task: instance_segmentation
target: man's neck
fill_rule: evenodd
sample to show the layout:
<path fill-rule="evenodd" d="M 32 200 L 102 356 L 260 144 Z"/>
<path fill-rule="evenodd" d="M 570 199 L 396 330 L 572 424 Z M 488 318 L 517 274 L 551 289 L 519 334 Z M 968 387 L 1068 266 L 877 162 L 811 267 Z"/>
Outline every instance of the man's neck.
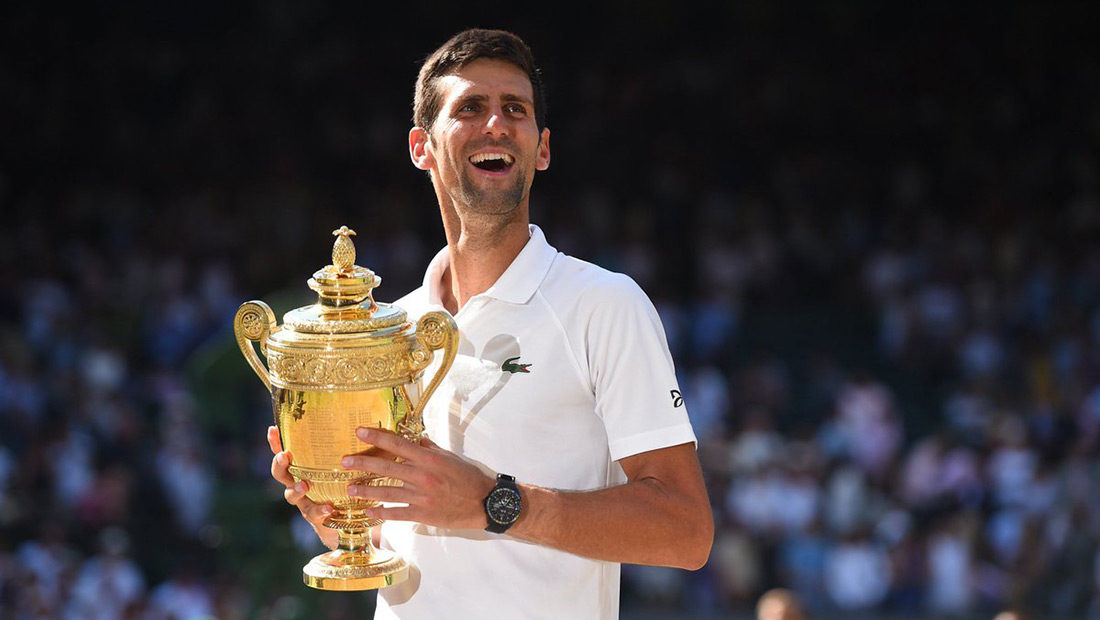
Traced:
<path fill-rule="evenodd" d="M 457 313 L 469 299 L 488 290 L 508 268 L 530 239 L 527 210 L 521 208 L 514 218 L 504 222 L 483 216 L 461 220 L 457 217 L 444 218 L 450 260 L 448 269 L 443 274 L 441 291 L 443 306 L 453 314 Z"/>

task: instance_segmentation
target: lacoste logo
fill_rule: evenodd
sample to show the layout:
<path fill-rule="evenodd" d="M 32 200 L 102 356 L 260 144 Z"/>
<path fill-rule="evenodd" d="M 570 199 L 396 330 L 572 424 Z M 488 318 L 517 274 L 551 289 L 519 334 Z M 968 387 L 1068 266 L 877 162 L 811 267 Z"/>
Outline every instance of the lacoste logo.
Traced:
<path fill-rule="evenodd" d="M 673 402 L 674 408 L 677 408 L 683 406 L 683 397 L 680 391 L 674 389 L 670 391 Z"/>
<path fill-rule="evenodd" d="M 530 373 L 529 368 L 532 364 L 528 363 L 524 364 L 513 363 L 521 357 L 517 356 L 508 359 L 502 364 L 501 369 L 503 371 L 509 372 L 513 374 L 520 373 Z"/>

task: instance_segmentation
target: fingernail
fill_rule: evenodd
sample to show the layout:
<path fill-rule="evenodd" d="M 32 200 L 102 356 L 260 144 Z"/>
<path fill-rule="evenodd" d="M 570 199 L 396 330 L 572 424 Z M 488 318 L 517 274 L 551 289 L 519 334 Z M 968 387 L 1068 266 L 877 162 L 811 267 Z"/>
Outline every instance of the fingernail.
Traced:
<path fill-rule="evenodd" d="M 306 488 L 306 484 L 302 481 L 298 481 L 294 486 L 295 491 L 299 492 L 300 493 L 305 492 Z"/>
<path fill-rule="evenodd" d="M 277 463 L 281 466 L 285 464 L 286 459 L 285 452 L 281 452 L 277 454 L 275 458 Z"/>
<path fill-rule="evenodd" d="M 347 492 L 349 496 L 355 496 L 359 495 L 359 490 L 357 486 L 350 486 L 347 488 Z"/>
<path fill-rule="evenodd" d="M 332 514 L 333 510 L 333 508 L 329 506 L 324 506 L 321 510 L 322 514 L 326 516 Z"/>
<path fill-rule="evenodd" d="M 342 465 L 345 467 L 351 467 L 354 465 L 354 461 L 352 457 L 344 457 L 342 460 Z"/>
<path fill-rule="evenodd" d="M 369 438 L 370 430 L 363 427 L 357 429 L 356 433 L 359 438 L 365 440 Z"/>

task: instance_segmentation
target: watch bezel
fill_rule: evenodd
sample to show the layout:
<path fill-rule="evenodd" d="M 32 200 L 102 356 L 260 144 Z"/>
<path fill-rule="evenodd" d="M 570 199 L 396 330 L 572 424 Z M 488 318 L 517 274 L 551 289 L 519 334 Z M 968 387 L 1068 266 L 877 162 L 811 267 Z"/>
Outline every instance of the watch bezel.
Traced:
<path fill-rule="evenodd" d="M 483 504 L 486 514 L 487 524 L 486 531 L 497 534 L 503 534 L 517 521 L 523 510 L 523 499 L 514 477 L 506 474 L 498 474 L 495 486 L 484 499 Z"/>
<path fill-rule="evenodd" d="M 522 510 L 522 497 L 517 489 L 499 486 L 494 488 L 486 499 L 486 513 L 490 520 L 498 525 L 511 525 L 517 520 Z M 501 496 L 508 496 L 512 498 L 512 502 L 501 502 Z M 505 510 L 507 514 L 499 514 Z"/>

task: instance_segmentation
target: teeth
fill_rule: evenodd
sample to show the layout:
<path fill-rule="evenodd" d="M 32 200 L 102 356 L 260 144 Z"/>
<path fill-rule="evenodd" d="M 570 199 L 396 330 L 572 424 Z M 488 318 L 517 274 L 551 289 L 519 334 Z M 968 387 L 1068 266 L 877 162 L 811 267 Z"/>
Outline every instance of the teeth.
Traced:
<path fill-rule="evenodd" d="M 470 162 L 476 164 L 491 160 L 503 160 L 506 165 L 511 165 L 514 161 L 514 157 L 508 154 L 496 153 L 482 153 L 480 154 L 476 154 L 470 157 Z"/>

